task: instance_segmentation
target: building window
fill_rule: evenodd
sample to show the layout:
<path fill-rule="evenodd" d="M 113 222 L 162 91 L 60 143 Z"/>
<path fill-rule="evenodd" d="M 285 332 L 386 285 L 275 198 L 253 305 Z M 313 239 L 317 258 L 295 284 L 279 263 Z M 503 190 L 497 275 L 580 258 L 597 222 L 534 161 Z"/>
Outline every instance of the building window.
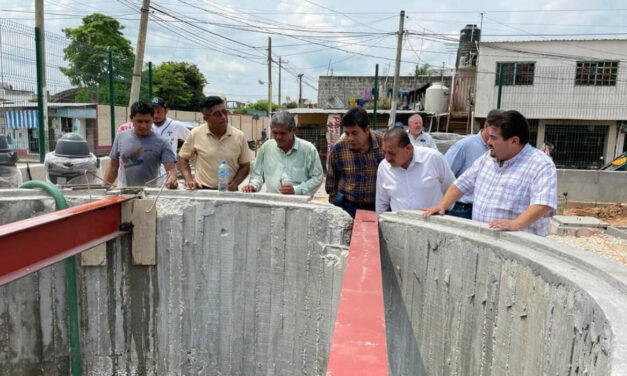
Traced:
<path fill-rule="evenodd" d="M 497 63 L 495 85 L 499 85 L 501 70 L 503 71 L 502 85 L 533 85 L 535 67 L 535 63 L 531 62 L 510 62 L 508 63 Z"/>
<path fill-rule="evenodd" d="M 615 86 L 617 77 L 618 67 L 618 61 L 578 61 L 576 67 L 576 79 L 575 84 L 585 86 Z"/>

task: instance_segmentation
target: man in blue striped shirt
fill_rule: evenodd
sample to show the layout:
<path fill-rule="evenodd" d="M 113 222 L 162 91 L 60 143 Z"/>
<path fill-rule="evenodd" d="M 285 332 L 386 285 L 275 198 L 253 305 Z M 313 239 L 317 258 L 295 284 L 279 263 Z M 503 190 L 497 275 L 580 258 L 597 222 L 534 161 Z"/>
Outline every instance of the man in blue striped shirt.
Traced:
<path fill-rule="evenodd" d="M 496 109 L 489 112 L 481 130 L 477 134 L 463 138 L 451 146 L 445 155 L 446 160 L 456 178 L 460 177 L 479 157 L 487 152 L 489 148 L 487 144 L 488 138 L 488 125 L 493 118 L 502 112 Z M 472 193 L 464 196 L 457 201 L 453 207 L 447 214 L 468 219 L 472 219 L 472 207 L 474 196 Z"/>

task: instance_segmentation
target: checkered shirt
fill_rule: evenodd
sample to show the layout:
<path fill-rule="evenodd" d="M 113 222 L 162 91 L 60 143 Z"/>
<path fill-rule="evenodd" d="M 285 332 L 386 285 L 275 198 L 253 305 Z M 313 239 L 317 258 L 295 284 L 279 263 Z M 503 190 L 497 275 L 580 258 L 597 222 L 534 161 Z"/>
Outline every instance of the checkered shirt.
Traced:
<path fill-rule="evenodd" d="M 536 222 L 521 230 L 543 236 L 549 235 L 550 229 L 550 217 L 555 214 L 555 210 L 557 206 L 557 177 L 555 165 L 551 159 L 540 151 L 527 144 L 519 153 L 499 166 L 499 162 L 487 152 L 474 162 L 472 166 L 461 175 L 454 183 L 465 195 L 474 193 L 474 199 L 472 219 L 488 223 L 495 219 L 515 219 L 531 205 L 543 205 L 548 206 L 552 209 Z"/>
<path fill-rule="evenodd" d="M 383 135 L 370 131 L 370 145 L 367 151 L 363 153 L 351 150 L 346 139 L 339 140 L 332 148 L 329 157 L 327 174 L 325 186 L 326 191 L 329 195 L 329 203 L 335 203 L 337 193 L 342 195 L 345 199 L 354 203 L 365 204 L 374 204 L 375 200 L 377 171 L 379 163 L 384 159 L 384 154 L 382 148 Z"/>

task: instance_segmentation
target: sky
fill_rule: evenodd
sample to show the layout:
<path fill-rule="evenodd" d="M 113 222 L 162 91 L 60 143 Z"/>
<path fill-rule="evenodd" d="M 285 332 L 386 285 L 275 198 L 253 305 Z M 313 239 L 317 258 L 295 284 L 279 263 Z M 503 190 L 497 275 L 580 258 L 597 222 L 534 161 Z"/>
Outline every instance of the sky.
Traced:
<path fill-rule="evenodd" d="M 443 0 L 437 2 L 388 0 L 380 1 L 281 0 L 277 1 L 227 0 L 151 0 L 144 62 L 185 61 L 197 65 L 209 83 L 204 90 L 205 94 L 225 95 L 229 100 L 249 102 L 267 98 L 268 67 L 267 62 L 268 37 L 272 38 L 272 99 L 277 102 L 278 89 L 279 57 L 281 61 L 281 101 L 298 100 L 299 90 L 298 75 L 303 74 L 302 97 L 317 102 L 318 77 L 328 75 L 374 75 L 375 65 L 379 63 L 379 75 L 393 74 L 401 9 L 405 11 L 401 75 L 410 75 L 416 64 L 429 64 L 439 73 L 443 65 L 447 74 L 454 65 L 460 30 L 468 23 L 482 26 L 482 41 L 519 40 L 627 38 L 627 25 L 623 21 L 627 15 L 627 4 L 614 0 L 603 1 L 597 0 L 479 0 L 475 1 Z M 141 0 L 44 0 L 46 32 L 62 34 L 62 28 L 80 26 L 82 17 L 97 11 L 115 18 L 125 27 L 123 32 L 135 48 L 139 24 Z M 28 26 L 34 26 L 34 1 L 0 0 L 0 17 Z"/>

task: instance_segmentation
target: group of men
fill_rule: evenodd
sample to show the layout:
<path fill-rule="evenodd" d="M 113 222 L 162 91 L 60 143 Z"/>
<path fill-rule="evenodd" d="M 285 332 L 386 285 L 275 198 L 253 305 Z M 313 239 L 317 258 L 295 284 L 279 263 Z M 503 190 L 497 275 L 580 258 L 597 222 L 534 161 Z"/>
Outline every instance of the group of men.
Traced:
<path fill-rule="evenodd" d="M 516 111 L 491 111 L 479 133 L 467 137 L 454 144 L 444 156 L 439 152 L 432 138 L 424 132 L 420 115 L 410 116 L 408 131 L 394 127 L 382 135 L 371 130 L 369 116 L 364 109 L 357 107 L 348 111 L 340 121 L 345 136 L 330 148 L 325 188 L 329 196 L 329 202 L 342 208 L 354 217 L 357 209 L 374 210 L 378 212 L 423 209 L 425 216 L 444 213 L 489 223 L 492 228 L 526 231 L 545 236 L 549 231 L 549 217 L 556 211 L 557 183 L 555 166 L 549 156 L 529 145 L 529 131 L 526 119 Z M 223 98 L 211 96 L 204 99 L 200 105 L 205 123 L 189 131 L 181 124 L 167 118 L 167 106 L 161 98 L 155 98 L 151 103 L 137 102 L 130 107 L 132 126 L 116 135 L 110 154 L 111 162 L 105 174 L 105 184 L 112 184 L 117 177 L 121 186 L 142 186 L 161 177 L 168 188 L 177 188 L 177 166 L 184 179 L 186 189 L 217 189 L 219 164 L 224 160 L 230 172 L 227 190 L 236 191 L 251 171 L 249 182 L 242 187 L 242 192 L 259 192 L 264 183 L 268 193 L 313 195 L 323 183 L 323 169 L 318 152 L 313 144 L 296 136 L 296 125 L 293 115 L 283 110 L 271 117 L 270 128 L 272 139 L 264 143 L 258 151 L 254 166 L 250 172 L 251 156 L 244 133 L 228 124 L 228 113 Z M 195 175 L 191 172 L 190 161 L 195 161 Z"/>
<path fill-rule="evenodd" d="M 113 143 L 109 157 L 111 161 L 105 173 L 105 185 L 112 185 L 118 178 L 118 187 L 143 186 L 152 181 L 159 182 L 172 189 L 178 188 L 177 167 L 183 177 L 186 189 L 218 189 L 218 169 L 223 159 L 229 170 L 228 191 L 235 191 L 250 173 L 251 156 L 246 138 L 242 131 L 228 125 L 228 112 L 221 97 L 209 96 L 199 104 L 205 123 L 189 131 L 180 123 L 166 117 L 168 105 L 160 98 L 154 98 L 151 103 L 137 102 L 131 106 L 130 123 L 122 125 Z M 296 127 L 294 116 L 283 110 L 273 116 L 270 125 L 273 139 L 264 143 L 258 152 L 255 165 L 247 185 L 241 189 L 245 192 L 257 192 L 266 183 L 266 191 L 271 193 L 313 195 L 322 184 L 323 171 L 319 155 L 313 144 L 296 136 Z M 194 161 L 195 169 L 192 175 L 190 161 Z"/>
<path fill-rule="evenodd" d="M 488 223 L 490 227 L 506 230 L 521 230 L 544 236 L 548 235 L 550 228 L 549 218 L 555 213 L 557 202 L 557 176 L 555 166 L 547 155 L 529 144 L 529 128 L 526 119 L 517 111 L 491 111 L 478 134 L 466 137 L 454 144 L 445 155 L 431 148 L 422 131 L 422 121 L 418 115 L 412 116 L 407 133 L 401 128 L 392 128 L 382 135 L 372 131 L 366 111 L 360 108 L 353 108 L 340 120 L 346 136 L 333 146 L 329 158 L 326 188 L 331 203 L 340 206 L 353 216 L 357 209 L 376 210 L 377 212 L 422 209 L 424 217 L 444 213 Z"/>

